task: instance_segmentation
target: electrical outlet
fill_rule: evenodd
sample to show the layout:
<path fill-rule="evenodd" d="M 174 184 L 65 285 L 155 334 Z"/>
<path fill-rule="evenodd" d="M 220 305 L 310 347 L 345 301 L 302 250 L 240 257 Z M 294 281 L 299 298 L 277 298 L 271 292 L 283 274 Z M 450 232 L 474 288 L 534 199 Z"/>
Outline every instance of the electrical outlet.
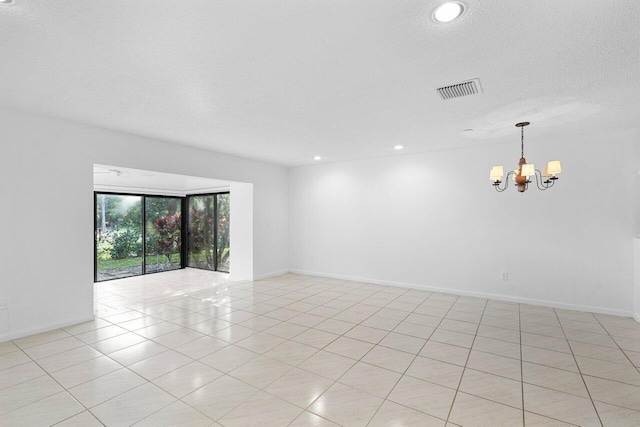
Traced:
<path fill-rule="evenodd" d="M 502 271 L 500 275 L 501 280 L 504 281 L 508 281 L 508 272 L 504 271 Z"/>

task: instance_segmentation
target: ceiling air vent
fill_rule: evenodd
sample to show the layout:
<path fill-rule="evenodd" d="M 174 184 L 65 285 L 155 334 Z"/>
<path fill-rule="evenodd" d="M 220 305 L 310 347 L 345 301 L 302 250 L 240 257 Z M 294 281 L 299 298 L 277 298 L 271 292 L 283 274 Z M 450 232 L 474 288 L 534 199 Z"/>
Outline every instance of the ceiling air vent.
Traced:
<path fill-rule="evenodd" d="M 438 88 L 437 90 L 440 94 L 444 100 L 477 94 L 482 92 L 480 84 L 479 79 L 474 79 L 458 83 L 451 85 Z"/>

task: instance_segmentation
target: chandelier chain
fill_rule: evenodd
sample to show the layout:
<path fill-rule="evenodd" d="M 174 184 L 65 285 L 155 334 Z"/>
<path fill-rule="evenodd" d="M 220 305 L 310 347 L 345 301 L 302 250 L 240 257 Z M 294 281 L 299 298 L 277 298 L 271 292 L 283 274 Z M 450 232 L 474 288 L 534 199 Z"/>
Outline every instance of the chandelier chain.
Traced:
<path fill-rule="evenodd" d="M 524 127 L 521 127 L 521 157 L 524 158 Z"/>

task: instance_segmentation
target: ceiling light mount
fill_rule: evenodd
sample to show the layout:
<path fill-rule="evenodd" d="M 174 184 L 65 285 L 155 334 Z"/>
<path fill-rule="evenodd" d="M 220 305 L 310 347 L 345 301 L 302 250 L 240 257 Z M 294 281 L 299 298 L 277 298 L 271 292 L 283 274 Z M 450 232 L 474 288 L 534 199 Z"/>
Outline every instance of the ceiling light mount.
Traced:
<path fill-rule="evenodd" d="M 504 170 L 503 166 L 494 166 L 490 172 L 490 178 L 493 183 L 494 188 L 499 192 L 505 191 L 508 186 L 510 175 L 517 186 L 518 192 L 524 192 L 528 189 L 528 185 L 532 182 L 530 177 L 535 175 L 536 185 L 539 190 L 546 190 L 553 187 L 558 178 L 556 175 L 562 172 L 560 161 L 556 160 L 549 161 L 542 172 L 536 169 L 534 164 L 528 164 L 524 156 L 524 128 L 530 124 L 529 122 L 519 122 L 515 126 L 521 128 L 521 157 L 518 163 L 518 169 L 508 172 L 503 186 L 499 185 L 503 183 Z"/>
<path fill-rule="evenodd" d="M 453 21 L 461 16 L 465 11 L 465 6 L 463 3 L 456 1 L 449 1 L 442 4 L 435 9 L 432 15 L 433 20 L 438 23 L 447 23 Z"/>

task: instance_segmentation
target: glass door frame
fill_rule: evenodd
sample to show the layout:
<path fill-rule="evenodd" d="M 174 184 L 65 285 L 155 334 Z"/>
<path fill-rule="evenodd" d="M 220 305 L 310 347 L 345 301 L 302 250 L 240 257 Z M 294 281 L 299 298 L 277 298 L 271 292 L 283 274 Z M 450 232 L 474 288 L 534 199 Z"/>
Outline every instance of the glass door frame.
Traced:
<path fill-rule="evenodd" d="M 98 238 L 97 211 L 98 195 L 127 196 L 141 197 L 142 235 L 142 273 L 138 275 L 128 276 L 129 277 L 137 277 L 143 275 L 159 273 L 167 271 L 146 272 L 146 224 L 147 220 L 146 211 L 146 198 L 166 198 L 179 199 L 181 212 L 180 224 L 181 228 L 180 269 L 186 268 L 186 261 L 188 254 L 185 242 L 187 221 L 184 212 L 188 212 L 187 200 L 188 196 L 179 196 L 156 194 L 128 193 L 121 192 L 99 191 L 94 191 L 94 212 L 93 216 L 94 226 L 94 283 L 104 282 L 112 280 L 116 280 L 120 278 L 107 279 L 98 281 Z"/>
<path fill-rule="evenodd" d="M 225 273 L 229 273 L 229 271 L 218 270 L 218 199 L 217 195 L 225 194 L 230 195 L 230 191 L 219 191 L 221 192 L 193 194 L 190 194 L 185 197 L 185 204 L 187 207 L 187 213 L 186 217 L 190 216 L 189 205 L 189 199 L 192 197 L 205 197 L 209 196 L 213 197 L 214 227 L 213 239 L 214 245 L 214 269 L 212 270 L 200 267 L 191 266 L 188 268 L 195 268 L 203 270 L 220 272 Z M 188 218 L 186 218 L 186 224 L 185 228 L 186 238 L 185 240 L 186 244 L 183 244 L 183 249 L 186 249 L 185 265 L 188 265 L 189 247 L 190 240 L 189 237 L 189 228 L 190 226 Z"/>

